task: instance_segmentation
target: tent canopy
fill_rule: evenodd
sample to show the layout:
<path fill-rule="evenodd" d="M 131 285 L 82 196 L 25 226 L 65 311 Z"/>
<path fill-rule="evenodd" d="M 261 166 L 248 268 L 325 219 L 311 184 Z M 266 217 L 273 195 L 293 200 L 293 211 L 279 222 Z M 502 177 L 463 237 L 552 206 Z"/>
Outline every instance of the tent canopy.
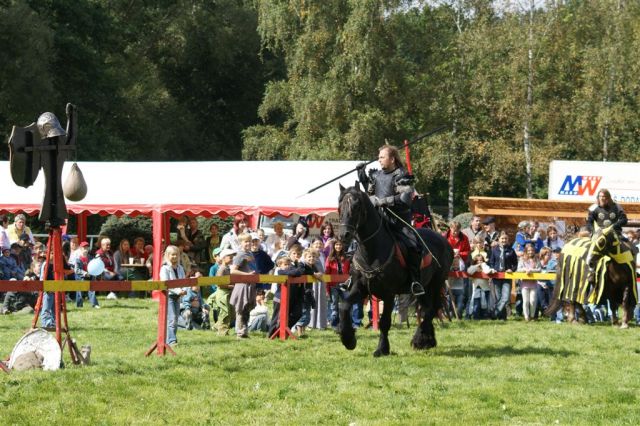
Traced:
<path fill-rule="evenodd" d="M 77 202 L 66 201 L 67 208 L 70 213 L 146 215 L 150 215 L 153 211 L 177 215 L 187 213 L 206 216 L 217 215 L 224 217 L 242 212 L 248 215 L 260 213 L 270 216 L 277 214 L 288 216 L 294 213 L 305 215 L 311 213 L 325 215 L 337 209 L 338 181 L 344 186 L 352 186 L 357 178 L 355 171 L 336 181 L 310 194 L 305 194 L 308 190 L 356 167 L 357 161 L 242 161 L 238 162 L 78 162 L 87 184 L 88 192 L 84 200 Z M 4 176 L 5 183 L 0 201 L 0 211 L 36 214 L 40 209 L 44 194 L 44 176 L 41 172 L 33 186 L 25 189 L 14 184 L 11 178 L 9 162 L 0 162 L 0 176 Z M 63 184 L 71 168 L 72 162 L 66 162 L 62 176 Z"/>

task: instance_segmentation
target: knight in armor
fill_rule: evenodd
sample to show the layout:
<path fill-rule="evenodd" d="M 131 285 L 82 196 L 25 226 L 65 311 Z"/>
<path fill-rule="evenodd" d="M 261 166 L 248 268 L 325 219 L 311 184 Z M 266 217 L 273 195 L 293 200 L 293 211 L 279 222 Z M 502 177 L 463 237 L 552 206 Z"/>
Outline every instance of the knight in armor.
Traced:
<path fill-rule="evenodd" d="M 622 207 L 613 201 L 610 192 L 606 189 L 602 189 L 598 192 L 597 199 L 597 203 L 590 206 L 586 223 L 586 227 L 592 234 L 597 230 L 606 228 L 613 225 L 613 230 L 620 236 L 622 236 L 622 227 L 626 225 L 628 220 L 626 215 Z"/>
<path fill-rule="evenodd" d="M 597 202 L 590 206 L 588 210 L 588 215 L 586 221 L 586 228 L 592 235 L 597 231 L 611 226 L 618 236 L 620 240 L 624 240 L 622 233 L 622 227 L 627 224 L 628 219 L 622 207 L 613 201 L 609 190 L 603 188 L 598 191 L 597 198 Z M 588 281 L 594 281 L 594 275 L 595 265 L 589 264 L 589 270 Z"/>
<path fill-rule="evenodd" d="M 417 296 L 424 294 L 425 292 L 420 280 L 421 251 L 419 247 L 415 231 L 410 225 L 412 218 L 411 208 L 414 191 L 413 185 L 414 177 L 406 172 L 397 148 L 391 145 L 385 144 L 379 150 L 378 160 L 381 170 L 371 169 L 368 174 L 364 171 L 366 162 L 357 167 L 359 180 L 367 191 L 374 206 L 380 208 L 393 227 L 402 234 L 407 245 L 407 263 L 411 279 L 411 292 Z"/>

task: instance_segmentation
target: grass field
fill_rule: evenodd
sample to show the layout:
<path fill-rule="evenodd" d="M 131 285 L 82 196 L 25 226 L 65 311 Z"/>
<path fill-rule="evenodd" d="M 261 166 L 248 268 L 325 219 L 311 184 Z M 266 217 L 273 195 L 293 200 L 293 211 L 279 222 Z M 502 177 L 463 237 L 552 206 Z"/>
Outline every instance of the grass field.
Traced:
<path fill-rule="evenodd" d="M 179 331 L 178 357 L 144 357 L 144 353 L 154 340 L 157 305 L 154 301 L 121 299 L 117 301 L 101 300 L 102 310 L 70 308 L 69 321 L 78 344 L 92 344 L 92 365 L 84 367 L 71 366 L 55 372 L 33 371 L 0 375 L 0 425 L 19 424 L 262 424 L 356 424 L 640 424 L 640 360 L 639 329 L 619 330 L 607 325 L 575 326 L 546 322 L 525 323 L 517 320 L 507 321 L 456 322 L 437 328 L 439 346 L 429 352 L 416 352 L 408 346 L 413 329 L 393 328 L 390 335 L 393 355 L 377 360 L 371 355 L 377 343 L 377 332 L 359 329 L 357 350 L 346 351 L 333 331 L 311 331 L 307 339 L 283 342 L 269 341 L 258 334 L 247 340 L 217 336 L 211 331 Z M 0 317 L 0 355 L 6 357 L 29 324 L 31 317 L 15 315 Z"/>

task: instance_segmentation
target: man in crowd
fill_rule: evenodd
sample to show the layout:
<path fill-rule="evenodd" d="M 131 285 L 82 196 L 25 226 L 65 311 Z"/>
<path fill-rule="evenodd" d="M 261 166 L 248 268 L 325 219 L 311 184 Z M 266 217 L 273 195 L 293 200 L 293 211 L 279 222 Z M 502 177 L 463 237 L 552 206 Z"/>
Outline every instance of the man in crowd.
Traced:
<path fill-rule="evenodd" d="M 468 227 L 462 230 L 462 231 L 466 236 L 469 242 L 475 241 L 474 240 L 477 235 L 483 240 L 486 238 L 486 234 L 483 228 L 481 220 L 479 216 L 473 216 L 470 223 Z M 462 259 L 468 263 L 470 259 Z"/>

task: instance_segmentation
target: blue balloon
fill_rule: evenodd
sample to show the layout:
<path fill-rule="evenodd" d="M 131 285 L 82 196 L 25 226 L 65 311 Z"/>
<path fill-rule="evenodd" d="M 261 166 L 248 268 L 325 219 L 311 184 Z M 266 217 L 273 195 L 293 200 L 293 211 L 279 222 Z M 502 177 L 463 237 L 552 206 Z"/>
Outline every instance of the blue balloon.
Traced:
<path fill-rule="evenodd" d="M 94 276 L 98 276 L 102 274 L 103 273 L 105 269 L 105 265 L 103 261 L 99 258 L 95 258 L 88 263 L 87 267 L 87 271 L 90 275 Z"/>

